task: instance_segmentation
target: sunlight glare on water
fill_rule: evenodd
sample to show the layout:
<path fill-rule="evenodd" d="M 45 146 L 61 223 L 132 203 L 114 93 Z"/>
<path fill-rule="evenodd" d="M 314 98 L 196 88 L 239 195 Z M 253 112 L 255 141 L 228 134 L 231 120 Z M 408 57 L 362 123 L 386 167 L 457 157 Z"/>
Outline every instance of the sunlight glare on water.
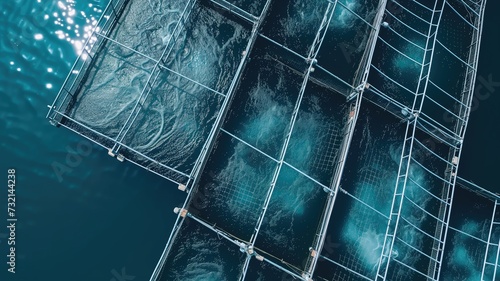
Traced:
<path fill-rule="evenodd" d="M 82 55 L 82 59 L 87 59 L 87 54 L 82 54 L 84 46 L 85 42 L 90 38 L 89 45 L 84 47 L 88 50 L 97 39 L 95 36 L 92 36 L 93 31 L 99 32 L 99 29 L 94 27 L 98 24 L 99 15 L 103 12 L 101 8 L 94 7 L 92 3 L 88 3 L 88 7 L 93 11 L 87 15 L 85 11 L 77 11 L 75 0 L 67 0 L 63 1 L 58 1 L 57 4 L 59 11 L 51 14 L 45 14 L 44 19 L 49 20 L 53 20 L 54 24 L 59 28 L 55 32 L 59 39 L 68 41 L 72 44 L 77 55 Z"/>

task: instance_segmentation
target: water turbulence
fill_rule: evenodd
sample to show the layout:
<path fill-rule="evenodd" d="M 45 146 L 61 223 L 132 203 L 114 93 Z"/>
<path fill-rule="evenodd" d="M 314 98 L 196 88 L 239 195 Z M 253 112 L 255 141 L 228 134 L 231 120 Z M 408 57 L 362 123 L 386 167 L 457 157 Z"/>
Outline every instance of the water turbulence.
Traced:
<path fill-rule="evenodd" d="M 242 53 L 245 49 L 249 35 L 249 26 L 240 24 L 236 19 L 228 15 L 222 16 L 219 11 L 210 6 L 205 6 L 201 4 L 197 4 L 192 10 L 188 21 L 184 30 L 180 34 L 171 53 L 164 59 L 165 65 L 169 68 L 190 78 L 221 93 L 225 93 L 228 89 L 234 75 L 242 57 Z"/>
<path fill-rule="evenodd" d="M 343 135 L 343 123 L 347 114 L 344 98 L 339 94 L 311 83 L 306 88 L 304 95 L 285 155 L 285 163 L 280 169 L 274 190 L 256 242 L 256 247 L 260 248 L 276 259 L 282 259 L 297 268 L 303 269 L 314 241 L 317 229 L 328 195 L 323 188 L 330 186 L 335 165 Z"/>
<path fill-rule="evenodd" d="M 417 89 L 419 77 L 421 73 L 421 66 L 423 54 L 414 46 L 406 42 L 398 42 L 398 40 L 390 40 L 386 43 L 379 40 L 376 48 L 374 54 L 378 59 L 372 65 L 377 68 L 370 72 L 369 81 L 379 90 L 407 106 L 411 108 L 413 104 L 415 93 Z M 393 46 L 388 44 L 395 44 Z M 393 49 L 393 47 L 398 50 Z"/>
<path fill-rule="evenodd" d="M 379 62 L 387 64 L 385 66 L 377 65 L 378 68 L 387 71 L 391 71 L 388 75 L 392 77 L 390 73 L 399 72 L 403 72 L 403 75 L 394 77 L 396 81 L 401 82 L 401 77 L 405 75 L 410 75 L 413 77 L 418 77 L 420 73 L 421 67 L 425 52 L 426 40 L 421 40 L 422 36 L 414 33 L 406 34 L 403 33 L 398 25 L 393 26 L 389 23 L 386 27 L 382 26 L 379 32 L 379 46 L 380 50 L 375 54 L 380 58 Z"/>
<path fill-rule="evenodd" d="M 262 27 L 262 33 L 272 39 L 299 53 L 304 56 L 307 56 L 326 11 L 327 1 L 316 1 L 296 0 L 289 0 L 287 1 L 276 1 L 272 2 Z"/>
<path fill-rule="evenodd" d="M 230 20 L 219 15 L 215 10 L 202 6 L 196 6 L 190 14 L 188 26 L 195 25 L 189 31 L 181 33 L 172 52 L 167 53 L 166 63 L 169 69 L 161 67 L 154 83 L 147 93 L 147 97 L 137 118 L 131 127 L 131 132 L 125 138 L 124 143 L 160 162 L 183 172 L 189 174 L 206 140 L 218 114 L 224 98 L 223 93 L 227 90 L 242 57 L 234 54 L 243 49 L 249 32 L 242 26 Z"/>
<path fill-rule="evenodd" d="M 318 65 L 324 68 L 331 73 L 340 78 L 344 83 L 352 84 L 356 73 L 360 71 L 362 57 L 366 50 L 368 39 L 371 31 L 371 27 L 361 19 L 341 5 L 337 4 L 323 41 L 322 45 L 317 55 Z"/>
<path fill-rule="evenodd" d="M 404 56 L 400 54 L 393 56 L 393 70 L 397 69 L 404 74 L 400 76 L 411 74 L 409 75 L 418 75 L 420 70 L 420 66 L 416 63 Z M 400 51 L 417 62 L 421 63 L 423 58 L 422 54 L 417 50 L 416 50 L 414 45 L 407 43 L 400 49 Z M 402 81 L 397 79 L 396 79 L 398 81 Z"/>
<path fill-rule="evenodd" d="M 379 2 L 378 0 L 339 0 L 343 5 L 354 13 L 348 13 L 347 10 L 343 10 L 340 15 L 339 20 L 343 26 L 351 24 L 348 21 L 352 21 L 352 17 L 358 16 L 362 18 L 366 21 L 371 23 L 374 19 Z M 341 5 L 340 3 L 336 5 Z"/>
<path fill-rule="evenodd" d="M 450 229 L 449 229 L 443 261 L 442 272 L 442 280 L 464 280 L 468 281 L 477 280 L 481 280 L 484 258 L 487 253 L 487 262 L 495 263 L 497 252 L 497 247 L 491 243 L 486 252 L 490 229 L 491 225 L 492 226 L 490 242 L 496 244 L 500 238 L 500 226 L 491 224 L 491 218 L 494 208 L 495 202 L 491 199 L 479 195 L 457 184 L 455 188 L 455 195 L 450 220 Z M 484 272 L 485 274 L 483 280 L 493 280 L 493 266 L 486 266 Z"/>
<path fill-rule="evenodd" d="M 444 49 L 444 47 L 437 45 L 435 49 L 436 58 L 434 60 L 430 75 L 430 79 L 432 83 L 429 88 L 428 98 L 424 101 L 423 108 L 424 113 L 434 120 L 441 126 L 449 130 L 453 130 L 459 121 L 460 112 L 463 112 L 463 107 L 460 103 L 460 95 L 464 88 L 466 79 L 465 79 L 468 67 L 453 55 Z"/>
<path fill-rule="evenodd" d="M 269 187 L 271 182 L 272 174 L 277 164 L 250 147 L 226 134 L 221 132 L 214 149 L 208 161 L 207 166 L 201 177 L 200 182 L 189 208 L 190 212 L 217 225 L 226 231 L 242 239 L 249 240 L 261 211 Z"/>
<path fill-rule="evenodd" d="M 264 281 L 292 281 L 297 280 L 295 277 L 288 274 L 265 262 L 260 262 L 254 259 L 250 260 L 249 268 L 245 280 Z"/>
<path fill-rule="evenodd" d="M 344 123 L 348 114 L 345 99 L 342 95 L 309 82 L 304 95 L 290 140 L 287 152 L 285 156 L 285 161 L 289 164 L 326 186 L 330 186 L 334 172 L 335 162 L 339 154 L 340 146 L 344 136 Z"/>
<path fill-rule="evenodd" d="M 190 191 L 187 205 L 168 245 L 167 262 L 162 256 L 160 280 L 238 280 L 242 275 L 243 265 L 253 246 L 258 256 L 250 260 L 247 280 L 289 280 L 289 276 L 269 265 L 273 262 L 301 275 L 319 254 L 315 277 L 333 280 L 379 279 L 377 269 L 389 280 L 414 279 L 438 270 L 443 256 L 444 277 L 471 280 L 481 279 L 481 259 L 486 253 L 488 262 L 495 264 L 499 246 L 500 227 L 487 236 L 489 223 L 482 217 L 455 221 L 448 237 L 442 233 L 449 210 L 461 142 L 451 145 L 433 138 L 431 126 L 452 130 L 459 128 L 456 122 L 436 121 L 424 129 L 421 123 L 458 109 L 456 101 L 465 100 L 463 78 L 476 75 L 465 71 L 470 40 L 449 45 L 456 57 L 442 44 L 423 46 L 430 40 L 440 43 L 460 36 L 459 31 L 452 30 L 453 22 L 463 20 L 455 14 L 469 13 L 466 6 L 450 11 L 455 0 L 442 2 L 445 11 L 434 11 L 417 1 L 392 1 L 382 18 L 374 18 L 383 2 L 372 0 L 309 1 L 188 0 L 170 1 L 152 0 L 143 2 L 129 1 L 118 12 L 127 18 L 100 22 L 91 37 L 94 48 L 84 49 L 72 83 L 51 108 L 52 123 L 65 125 L 90 138 L 96 139 L 121 161 L 125 158 L 178 183 Z M 454 14 L 444 21 L 439 36 L 427 39 L 426 35 L 438 29 L 429 19 L 440 12 Z M 394 111 L 402 106 L 412 107 L 414 101 L 423 102 L 422 111 L 410 118 L 410 109 Z M 388 103 L 376 105 L 361 98 L 363 94 Z M 471 36 L 476 32 L 462 22 L 458 29 Z M 453 78 L 440 75 L 454 68 L 462 73 Z M 441 253 L 444 237 L 453 245 Z M 431 70 L 429 60 L 434 55 L 439 58 Z M 56 112 L 66 106 L 67 119 Z M 384 20 L 380 34 L 374 26 Z M 424 89 L 430 93 L 415 99 Z M 490 267 L 485 276 L 493 277 Z M 257 18 L 267 8 L 264 18 Z M 368 82 L 364 72 L 369 69 Z M 426 137 L 432 145 L 421 140 Z"/>
<path fill-rule="evenodd" d="M 271 255 L 279 259 L 283 259 L 296 267 L 304 269 L 305 262 L 309 255 L 309 248 L 312 245 L 325 203 L 327 198 L 327 194 L 321 187 L 288 166 L 282 166 L 269 206 L 256 242 L 256 247 L 262 249 Z"/>
<path fill-rule="evenodd" d="M 399 180 L 399 188 L 405 185 L 404 193 L 399 221 L 391 259 L 398 261 L 390 263 L 388 274 L 388 278 L 398 279 L 411 277 L 416 279 L 421 273 L 426 274 L 432 271 L 436 261 L 435 252 L 436 244 L 439 243 L 438 233 L 444 230 L 443 219 L 443 206 L 450 187 L 443 182 L 450 164 L 444 160 L 449 154 L 450 148 L 445 144 L 431 138 L 418 129 L 415 133 L 415 139 L 405 181 Z M 407 158 L 403 158 L 402 165 L 408 165 Z M 402 266 L 399 261 L 412 268 Z"/>
<path fill-rule="evenodd" d="M 400 148 L 404 135 L 405 126 L 400 124 L 397 119 L 368 102 L 364 102 L 357 123 L 349 151 L 343 177 L 340 186 L 344 191 L 338 194 L 327 233 L 327 244 L 322 254 L 326 257 L 365 276 L 371 277 L 375 276 L 381 253 L 389 215 L 399 164 Z M 325 277 L 346 278 L 352 274 L 338 266 L 334 271 L 326 267 L 332 266 L 326 260 L 319 264 L 318 275 Z M 339 245 L 334 248 L 328 244 Z"/>
<path fill-rule="evenodd" d="M 336 11 L 334 15 L 333 21 L 335 21 L 335 29 L 348 29 L 354 27 L 353 29 L 359 28 L 359 19 L 362 19 L 367 22 L 371 24 L 375 17 L 379 3 L 379 0 L 339 0 L 336 6 L 337 6 Z M 338 1 L 331 1 L 332 3 Z"/>
<path fill-rule="evenodd" d="M 226 1 L 246 11 L 255 16 L 260 16 L 266 2 L 266 0 L 228 0 Z"/>
<path fill-rule="evenodd" d="M 148 78 L 149 72 L 153 70 L 154 63 L 126 49 L 108 42 L 102 49 L 90 70 L 89 77 L 82 86 L 83 93 L 77 96 L 70 107 L 69 116 L 89 127 L 102 132 L 103 130 L 109 137 L 116 137 L 121 127 L 124 125 Z"/>
<path fill-rule="evenodd" d="M 336 23 L 338 28 L 348 28 L 353 26 L 356 15 L 352 12 L 350 11 L 355 10 L 355 8 L 359 5 L 356 0 L 352 1 L 344 0 L 346 1 L 342 1 L 345 6 L 343 6 L 343 9 L 340 9 L 339 12 L 335 18 L 336 19 Z"/>
<path fill-rule="evenodd" d="M 297 99 L 302 79 L 299 75 L 284 65 L 277 63 L 270 57 L 265 55 L 257 54 L 248 64 L 245 72 L 242 77 L 241 83 L 235 95 L 235 97 L 225 123 L 224 128 L 238 137 L 266 153 L 272 157 L 278 158 L 291 118 L 294 105 Z"/>
<path fill-rule="evenodd" d="M 445 256 L 446 261 L 446 265 L 443 265 L 443 280 L 464 280 L 466 281 L 481 280 L 481 274 L 484 256 L 486 252 L 486 243 L 472 237 L 479 237 L 484 236 L 487 240 L 487 234 L 489 230 L 489 225 L 485 221 L 481 222 L 473 221 L 465 221 L 463 225 L 458 229 L 472 236 L 470 236 L 452 230 L 449 234 L 450 238 L 448 242 L 451 248 L 447 256 Z M 484 280 L 492 280 L 492 276 L 488 277 Z"/>
<path fill-rule="evenodd" d="M 122 16 L 128 20 L 118 21 L 115 27 L 109 36 L 111 38 L 158 61 L 161 55 L 181 17 L 182 13 L 189 0 L 170 1 L 160 0 L 150 0 L 147 4 L 137 1 L 131 1 L 126 5 Z"/>
<path fill-rule="evenodd" d="M 222 96 L 217 95 L 181 77 L 163 70 L 159 78 L 150 93 L 129 132 L 124 139 L 124 143 L 137 150 L 161 162 L 188 174 L 207 137 L 222 103 Z"/>
<path fill-rule="evenodd" d="M 212 232 L 194 221 L 187 219 L 183 224 L 179 233 L 181 239 L 176 239 L 167 260 L 166 265 L 159 279 L 163 281 L 172 280 L 201 281 L 228 281 L 237 280 L 241 273 L 242 266 L 246 255 L 240 252 L 237 247 L 226 240 L 218 238 L 216 233 Z"/>
<path fill-rule="evenodd" d="M 187 1 L 176 1 L 166 4 L 162 0 L 150 1 L 150 5 L 143 5 L 134 1 L 125 7 L 123 14 L 132 20 L 119 21 L 110 33 L 109 37 L 122 43 L 126 48 L 110 41 L 105 42 L 92 63 L 86 80 L 81 89 L 82 94 L 78 95 L 75 100 L 69 115 L 78 121 L 91 128 L 101 132 L 106 132 L 107 136 L 116 137 L 118 133 L 125 123 L 145 85 L 150 73 L 151 73 L 156 62 L 128 48 L 131 48 L 154 59 L 159 59 L 164 46 L 161 39 L 164 34 L 179 20 L 180 14 Z M 97 28 L 91 39 L 95 41 L 102 38 L 99 34 L 105 31 Z M 88 59 L 88 55 L 83 52 L 82 59 Z"/>
<path fill-rule="evenodd" d="M 393 254 L 392 258 L 399 260 L 425 273 L 430 262 L 425 260 L 421 253 L 409 247 L 408 245 L 420 250 L 425 253 L 430 253 L 430 248 L 432 248 L 432 242 L 431 238 L 425 235 L 421 230 L 427 231 L 431 236 L 436 228 L 435 221 L 430 221 L 430 216 L 421 209 L 429 210 L 430 197 L 421 187 L 427 188 L 427 186 L 432 183 L 428 181 L 423 169 L 420 166 L 410 163 L 409 176 L 412 180 L 406 182 L 405 198 L 400 217 L 405 219 L 400 224 L 396 235 L 398 237 L 394 243 Z M 403 267 L 399 267 L 399 271 L 395 269 L 391 274 L 395 278 L 401 278 L 404 276 L 414 276 L 415 273 Z"/>
<path fill-rule="evenodd" d="M 383 20 L 387 25 L 381 27 L 375 50 L 372 71 L 370 72 L 369 83 L 384 94 L 407 107 L 412 107 L 415 97 L 416 92 L 422 93 L 424 83 L 419 83 L 419 77 L 424 77 L 427 73 L 429 69 L 430 55 L 430 49 L 432 49 L 432 37 L 428 39 L 427 36 L 431 27 L 427 21 L 431 21 L 431 12 L 408 0 L 404 5 L 394 2 L 390 6 L 388 3 L 388 11 Z M 420 18 L 414 15 L 404 7 L 409 5 L 413 7 Z"/>

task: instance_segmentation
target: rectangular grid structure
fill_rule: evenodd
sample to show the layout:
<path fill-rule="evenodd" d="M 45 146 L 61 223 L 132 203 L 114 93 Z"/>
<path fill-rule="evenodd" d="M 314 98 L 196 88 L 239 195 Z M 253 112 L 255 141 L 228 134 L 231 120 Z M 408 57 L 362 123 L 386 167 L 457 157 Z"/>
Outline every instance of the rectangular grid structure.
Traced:
<path fill-rule="evenodd" d="M 219 256 L 239 256 L 240 264 L 226 273 L 241 280 L 249 280 L 257 275 L 264 280 L 275 278 L 277 272 L 302 280 L 396 280 L 437 280 L 455 269 L 443 265 L 455 251 L 468 251 L 483 280 L 496 279 L 500 251 L 497 225 L 500 221 L 497 196 L 471 184 L 473 190 L 494 199 L 488 232 L 450 224 L 460 154 L 471 105 L 486 1 L 455 0 L 407 1 L 366 0 L 362 5 L 352 5 L 342 0 L 322 1 L 312 4 L 304 0 L 274 1 L 237 1 L 215 0 L 154 1 L 160 15 L 159 22 L 149 22 L 141 16 L 149 8 L 137 1 L 110 0 L 47 115 L 53 125 L 66 127 L 106 148 L 111 156 L 130 161 L 176 183 L 188 192 L 164 251 L 151 278 L 156 281 L 180 275 L 166 263 L 187 248 L 182 239 L 195 223 L 200 244 L 214 245 L 213 233 L 225 241 Z M 287 73 L 297 85 L 294 90 L 283 88 L 290 107 L 284 116 L 277 148 L 270 148 L 268 141 L 248 132 L 248 116 L 242 119 L 234 111 L 242 95 L 256 98 L 245 90 L 245 80 L 254 69 L 254 60 L 275 64 L 277 74 Z M 268 221 L 284 196 L 280 188 L 291 177 L 301 178 L 312 187 L 303 194 L 323 193 L 319 204 L 304 205 L 306 210 L 317 209 L 317 227 L 304 238 L 310 249 L 301 249 L 296 262 L 292 253 L 281 254 L 268 245 L 271 228 Z M 374 149 L 368 152 L 353 146 L 353 138 L 365 138 L 370 129 L 355 131 L 374 121 L 359 113 L 368 109 L 368 101 L 391 115 L 391 121 L 402 122 L 395 138 L 399 150 L 391 154 L 394 170 L 379 174 L 391 162 Z M 224 152 L 220 144 L 225 138 L 235 147 L 255 157 L 233 154 L 242 161 L 260 158 L 269 170 L 258 185 L 250 184 L 252 175 L 230 170 L 229 166 L 213 171 L 209 169 Z M 350 213 L 353 222 L 344 227 L 374 232 L 381 242 L 372 258 L 355 243 L 374 243 L 359 236 L 347 254 L 332 249 L 327 237 L 342 226 L 341 212 Z M 322 99 L 318 91 L 345 99 L 330 105 L 338 114 L 322 110 L 318 128 L 305 126 L 315 99 Z M 361 165 L 356 176 L 345 168 L 354 149 L 360 150 Z M 445 247 L 446 243 L 470 239 L 481 246 L 465 250 Z M 307 143 L 309 135 L 318 145 L 305 155 L 293 154 Z M 256 214 L 248 217 L 246 230 L 234 225 L 248 213 Z M 215 215 L 231 208 L 235 210 L 225 221 Z M 459 70 L 456 75 L 443 76 L 446 67 Z M 283 220 L 298 220 L 296 205 L 293 213 Z M 137 37 L 137 32 L 148 25 L 155 27 Z M 291 241 L 297 234 L 274 231 L 275 235 L 289 235 Z M 288 28 L 307 24 L 315 27 L 310 29 Z M 312 19 L 299 16 L 299 12 L 318 16 Z M 269 101 L 277 104 L 284 99 L 277 96 Z M 222 211 L 211 206 L 221 205 L 228 204 Z M 379 222 L 374 229 L 367 220 Z M 365 221 L 354 219 L 361 214 Z"/>

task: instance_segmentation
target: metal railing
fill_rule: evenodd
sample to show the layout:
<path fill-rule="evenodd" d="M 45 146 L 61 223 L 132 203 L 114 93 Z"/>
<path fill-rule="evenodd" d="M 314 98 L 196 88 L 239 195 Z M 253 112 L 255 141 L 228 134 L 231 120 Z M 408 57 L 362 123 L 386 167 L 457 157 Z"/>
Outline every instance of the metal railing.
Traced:
<path fill-rule="evenodd" d="M 417 2 L 421 7 L 433 12 L 430 20 L 425 19 L 395 1 L 396 5 L 428 26 L 427 35 L 419 32 L 385 9 L 386 0 L 380 0 L 374 23 L 369 23 L 344 4 L 335 0 L 328 0 L 328 5 L 307 58 L 258 33 L 271 2 L 267 1 L 261 15 L 257 17 L 224 0 L 209 0 L 213 4 L 234 14 L 253 25 L 248 43 L 227 92 L 222 93 L 164 66 L 163 59 L 169 55 L 197 0 L 190 0 L 183 11 L 171 37 L 158 61 L 112 39 L 110 34 L 129 0 L 110 0 L 85 43 L 47 114 L 52 124 L 63 126 L 117 154 L 121 151 L 129 151 L 159 167 L 153 169 L 139 160 L 128 159 L 132 162 L 180 185 L 185 184 L 188 188 L 188 194 L 181 209 L 189 208 L 204 166 L 219 134 L 227 134 L 277 163 L 263 206 L 250 241 L 244 241 L 187 212 L 187 216 L 244 250 L 254 247 L 282 167 L 285 164 L 329 192 L 311 249 L 316 254 L 308 256 L 304 269 L 290 270 L 274 262 L 272 258 L 262 260 L 298 279 L 310 280 L 314 274 L 318 259 L 322 258 L 364 279 L 372 279 L 321 254 L 332 211 L 339 191 L 345 193 L 387 219 L 388 223 L 374 280 L 386 280 L 390 265 L 394 262 L 430 280 L 439 280 L 456 182 L 466 182 L 456 176 L 463 140 L 470 112 L 476 74 L 485 4 L 482 0 L 476 9 L 463 2 L 475 16 L 473 22 L 462 16 L 449 0 L 436 0 L 433 10 Z M 306 61 L 308 65 L 292 114 L 287 132 L 278 159 L 274 158 L 222 128 L 222 124 L 228 111 L 241 76 L 258 35 Z M 209 134 L 190 172 L 186 173 L 159 162 L 125 144 L 125 139 L 162 69 L 171 72 L 223 97 L 223 103 Z M 375 95 L 372 101 L 407 122 L 402 151 L 400 156 L 398 174 L 388 217 L 341 188 L 340 182 L 361 105 L 365 92 Z M 347 103 L 351 105 L 345 123 L 342 142 L 331 184 L 326 186 L 284 160 L 307 85 L 312 79 L 311 74 L 314 68 L 320 69 L 348 86 L 352 91 Z M 131 50 L 155 62 L 146 82 L 130 114 L 114 139 L 72 118 L 68 111 L 79 92 L 101 49 L 110 42 Z M 352 85 L 319 66 L 316 59 L 338 4 L 363 21 L 371 30 L 367 45 Z M 415 91 L 410 89 L 394 79 L 373 64 L 373 56 L 378 40 L 421 67 Z M 459 97 L 447 92 L 430 78 L 437 44 L 467 67 L 463 88 Z M 445 11 L 454 12 L 471 26 L 474 33 L 467 60 L 456 54 L 438 39 L 439 24 Z M 403 25 L 426 38 L 425 46 L 419 46 L 390 27 L 391 32 L 418 47 L 423 53 L 422 62 L 416 61 L 382 38 L 379 33 L 384 12 Z M 414 96 L 411 108 L 379 89 L 367 84 L 369 73 L 374 70 L 402 90 Z M 398 226 L 402 221 L 432 240 L 433 246 L 430 253 L 419 249 L 399 236 Z M 396 241 L 429 260 L 428 271 L 423 272 L 392 255 Z M 160 278 L 173 242 L 177 237 L 185 218 L 179 213 L 164 250 L 149 281 L 156 281 Z M 429 233 L 403 216 L 402 208 L 407 205 L 417 208 L 436 223 L 435 233 Z M 405 191 L 408 184 L 412 184 L 439 203 L 438 212 L 430 212 L 407 196 Z M 410 175 L 410 165 L 418 166 L 442 186 L 438 195 L 414 181 Z M 494 217 L 500 196 L 477 188 L 479 193 L 496 198 L 494 211 L 487 243 L 498 248 L 494 265 L 488 261 L 488 249 L 484 258 L 482 278 L 486 267 L 495 266 L 493 275 L 494 279 L 500 254 L 499 241 L 491 241 L 491 229 L 500 219 Z M 445 126 L 423 111 L 423 104 L 427 101 L 433 103 L 453 117 L 455 121 L 453 128 Z M 449 152 L 447 158 L 427 148 L 417 136 L 418 130 L 440 143 L 448 146 Z M 443 163 L 447 168 L 443 171 L 432 170 L 414 156 L 416 149 L 425 149 L 431 158 Z M 447 108 L 426 94 L 430 84 L 455 102 L 457 110 Z M 244 262 L 240 280 L 245 280 L 250 261 L 254 254 L 249 254 Z M 155 169 L 164 169 L 179 176 L 184 180 L 173 179 Z M 109 147 L 98 141 L 97 137 L 113 145 Z M 402 110 L 409 110 L 403 115 Z"/>
<path fill-rule="evenodd" d="M 123 10 L 129 1 L 127 0 L 110 0 L 98 20 L 96 25 L 92 29 L 92 31 L 83 45 L 81 50 L 76 60 L 70 70 L 62 86 L 49 109 L 46 118 L 50 118 L 52 125 L 57 125 L 63 117 L 55 111 L 66 113 L 65 112 L 68 105 L 75 97 L 81 86 L 100 48 L 107 41 L 96 36 L 96 31 L 107 35 L 112 31 L 117 20 L 120 16 Z"/>

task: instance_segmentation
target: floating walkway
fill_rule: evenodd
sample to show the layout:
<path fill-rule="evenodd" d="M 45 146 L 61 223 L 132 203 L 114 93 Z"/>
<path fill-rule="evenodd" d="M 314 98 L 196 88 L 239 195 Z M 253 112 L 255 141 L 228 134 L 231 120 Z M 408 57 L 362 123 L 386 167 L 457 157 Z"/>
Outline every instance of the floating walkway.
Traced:
<path fill-rule="evenodd" d="M 500 197 L 457 176 L 462 145 L 470 112 L 477 68 L 485 1 L 435 0 L 431 1 L 343 0 L 314 1 L 298 0 L 224 0 L 132 1 L 111 0 L 52 105 L 47 116 L 53 125 L 65 127 L 102 146 L 108 154 L 120 161 L 130 161 L 175 183 L 187 196 L 184 204 L 174 210 L 177 218 L 164 250 L 150 280 L 452 280 L 496 280 L 500 254 Z"/>

